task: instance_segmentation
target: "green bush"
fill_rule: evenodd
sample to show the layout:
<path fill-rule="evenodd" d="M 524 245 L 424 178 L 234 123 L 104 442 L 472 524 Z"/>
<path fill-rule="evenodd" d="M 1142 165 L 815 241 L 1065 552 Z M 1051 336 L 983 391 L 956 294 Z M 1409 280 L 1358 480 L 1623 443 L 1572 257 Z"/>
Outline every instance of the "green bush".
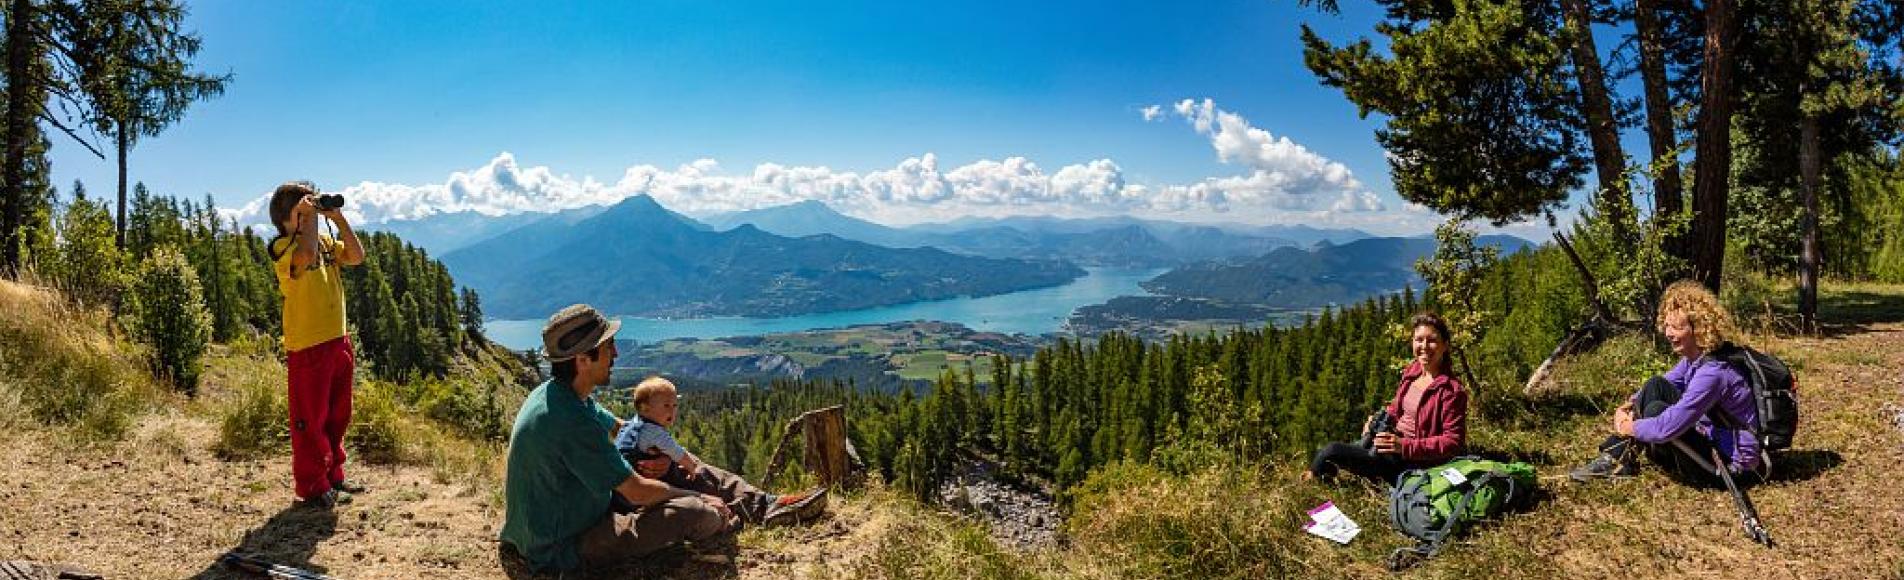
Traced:
<path fill-rule="evenodd" d="M 506 411 L 498 395 L 496 381 L 451 380 L 428 380 L 411 383 L 411 389 L 416 393 L 415 405 L 423 414 L 462 436 L 473 439 L 492 441 L 505 441 L 511 427 L 512 413 Z"/>
<path fill-rule="evenodd" d="M 211 318 L 205 306 L 197 274 L 181 252 L 169 246 L 157 248 L 141 265 L 140 274 L 127 297 L 127 325 L 134 336 L 152 347 L 154 374 L 190 395 L 195 393 L 203 365 L 202 358 L 210 342 Z"/>
<path fill-rule="evenodd" d="M 408 436 L 401 405 L 389 384 L 378 381 L 362 381 L 355 389 L 353 396 L 353 414 L 351 424 L 346 435 L 346 442 L 354 451 L 354 458 L 367 463 L 386 464 L 403 462 L 415 457 L 408 450 L 412 437 Z"/>

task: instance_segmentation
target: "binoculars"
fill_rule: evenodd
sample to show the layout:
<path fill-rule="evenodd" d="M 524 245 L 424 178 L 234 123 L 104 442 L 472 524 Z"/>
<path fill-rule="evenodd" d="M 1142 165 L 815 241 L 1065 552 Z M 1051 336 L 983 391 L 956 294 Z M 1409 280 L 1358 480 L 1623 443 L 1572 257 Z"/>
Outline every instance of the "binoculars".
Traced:
<path fill-rule="evenodd" d="M 1394 432 L 1396 428 L 1394 417 L 1390 416 L 1385 408 L 1377 412 L 1367 432 L 1363 434 L 1360 445 L 1363 449 L 1372 449 L 1375 436 L 1380 433 L 1389 432 Z"/>

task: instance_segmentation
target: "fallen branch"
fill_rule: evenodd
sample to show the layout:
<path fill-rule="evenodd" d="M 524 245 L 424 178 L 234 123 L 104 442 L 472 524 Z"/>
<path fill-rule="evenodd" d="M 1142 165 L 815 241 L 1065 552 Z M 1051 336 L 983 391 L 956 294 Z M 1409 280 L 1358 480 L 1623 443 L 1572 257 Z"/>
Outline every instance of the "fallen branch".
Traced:
<path fill-rule="evenodd" d="M 1595 316 L 1604 323 L 1612 323 L 1618 320 L 1602 299 L 1599 294 L 1597 281 L 1573 247 L 1569 240 L 1561 232 L 1554 232 L 1552 236 L 1576 268 L 1583 282 L 1589 304 L 1593 307 Z"/>
<path fill-rule="evenodd" d="M 1586 351 L 1604 341 L 1612 328 L 1610 324 L 1598 318 L 1594 318 L 1572 328 L 1552 352 L 1535 370 L 1530 376 L 1523 390 L 1524 394 L 1532 394 L 1545 389 L 1559 358 Z"/>

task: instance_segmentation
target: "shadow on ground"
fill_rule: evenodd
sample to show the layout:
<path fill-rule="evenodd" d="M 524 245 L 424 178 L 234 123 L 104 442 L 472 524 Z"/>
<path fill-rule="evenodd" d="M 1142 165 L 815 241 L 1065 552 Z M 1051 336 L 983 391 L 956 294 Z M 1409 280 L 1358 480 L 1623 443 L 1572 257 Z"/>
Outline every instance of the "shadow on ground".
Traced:
<path fill-rule="evenodd" d="M 1871 325 L 1904 322 L 1904 293 L 1889 293 L 1858 290 L 1835 290 L 1827 289 L 1820 292 L 1818 310 L 1821 335 L 1827 338 L 1836 338 L 1872 331 Z M 1774 304 L 1773 328 L 1780 334 L 1798 334 L 1799 327 L 1795 304 Z"/>
<path fill-rule="evenodd" d="M 1792 482 L 1807 481 L 1843 464 L 1844 460 L 1837 451 L 1818 449 L 1787 450 L 1774 456 L 1774 469 L 1770 478 L 1770 482 Z"/>
<path fill-rule="evenodd" d="M 270 563 L 322 574 L 328 570 L 309 562 L 318 544 L 331 537 L 336 531 L 337 516 L 335 512 L 294 504 L 279 512 L 258 528 L 248 531 L 239 545 L 232 548 L 229 552 L 252 557 Z M 228 567 L 218 562 L 212 562 L 193 579 L 256 579 L 255 575 Z"/>
<path fill-rule="evenodd" d="M 1772 461 L 1773 469 L 1769 478 L 1762 483 L 1748 479 L 1740 482 L 1748 489 L 1763 484 L 1791 483 L 1809 481 L 1843 464 L 1843 457 L 1836 451 L 1820 449 L 1799 449 L 1774 453 Z M 1702 472 L 1689 462 L 1664 467 L 1664 471 L 1668 477 L 1683 485 L 1708 490 L 1725 490 L 1723 482 L 1710 474 Z M 1662 459 L 1670 462 L 1678 460 L 1676 456 L 1668 454 L 1660 454 L 1664 457 L 1649 457 L 1648 463 L 1660 464 Z"/>

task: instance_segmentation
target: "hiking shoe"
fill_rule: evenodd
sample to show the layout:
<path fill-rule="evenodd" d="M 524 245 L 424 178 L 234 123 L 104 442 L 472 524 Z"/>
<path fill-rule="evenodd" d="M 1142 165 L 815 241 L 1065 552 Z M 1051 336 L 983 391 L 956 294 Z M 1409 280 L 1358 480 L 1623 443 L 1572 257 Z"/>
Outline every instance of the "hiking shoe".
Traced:
<path fill-rule="evenodd" d="M 793 524 L 812 519 L 823 513 L 827 504 L 828 488 L 819 487 L 804 493 L 780 496 L 767 511 L 763 525 L 769 527 Z"/>
<path fill-rule="evenodd" d="M 313 497 L 303 499 L 300 503 L 306 507 L 322 510 L 330 510 L 339 505 L 346 505 L 352 502 L 352 495 L 334 488 Z"/>
<path fill-rule="evenodd" d="M 1629 478 L 1637 475 L 1639 468 L 1637 458 L 1626 452 L 1623 457 L 1608 453 L 1603 453 L 1584 466 L 1570 472 L 1569 477 L 1576 482 L 1586 483 L 1596 479 L 1620 479 Z"/>
<path fill-rule="evenodd" d="M 350 479 L 346 479 L 333 483 L 332 489 L 341 492 L 352 494 L 364 493 L 367 489 L 360 483 Z"/>

